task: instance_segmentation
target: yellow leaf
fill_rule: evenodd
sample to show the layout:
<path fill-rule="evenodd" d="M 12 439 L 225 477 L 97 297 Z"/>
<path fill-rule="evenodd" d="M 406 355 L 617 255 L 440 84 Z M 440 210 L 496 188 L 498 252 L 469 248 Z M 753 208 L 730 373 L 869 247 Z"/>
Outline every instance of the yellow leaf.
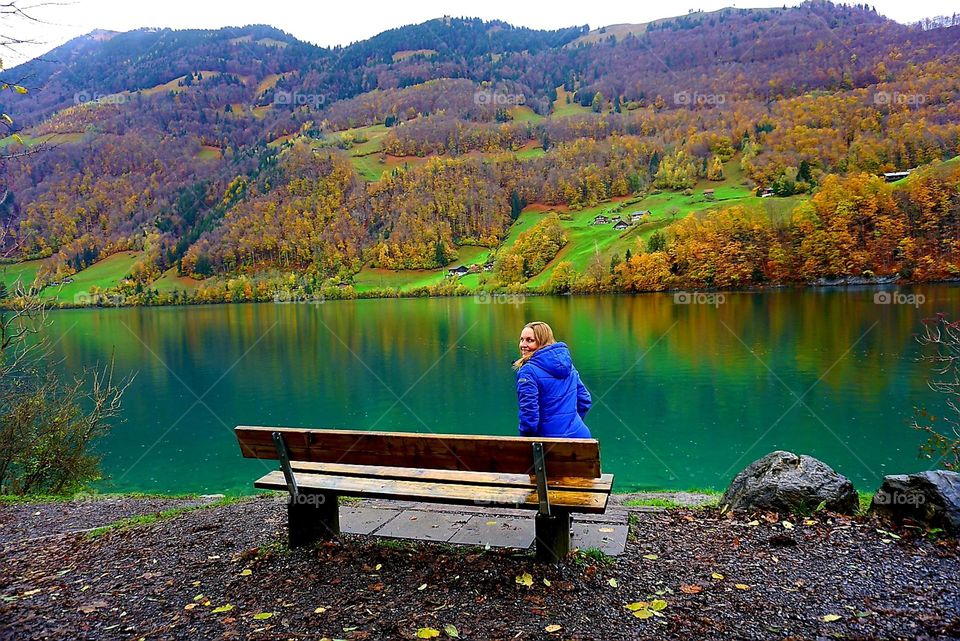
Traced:
<path fill-rule="evenodd" d="M 754 520 L 748 523 L 747 522 L 747 526 L 751 526 L 751 527 L 760 525 L 760 523 L 758 520 Z"/>
<path fill-rule="evenodd" d="M 34 590 L 30 590 L 23 593 L 22 596 L 26 597 L 34 595 L 42 591 L 40 590 L 42 589 L 32 589 Z"/>
<path fill-rule="evenodd" d="M 791 522 L 787 521 L 783 521 L 782 524 L 784 528 L 785 529 L 790 530 L 794 528 L 794 526 Z"/>
<path fill-rule="evenodd" d="M 608 583 L 611 587 L 616 588 L 619 586 L 618 581 L 614 578 L 608 579 Z"/>
<path fill-rule="evenodd" d="M 551 625 L 547 625 L 544 629 L 546 632 L 551 633 L 556 632 L 562 629 L 562 626 L 558 624 L 549 624 Z"/>
<path fill-rule="evenodd" d="M 602 527 L 597 530 L 601 533 L 611 533 L 615 531 L 614 528 L 605 527 Z"/>
<path fill-rule="evenodd" d="M 228 612 L 234 608 L 234 606 L 230 604 L 225 604 L 227 605 L 220 606 L 212 610 L 213 613 L 217 613 Z"/>
<path fill-rule="evenodd" d="M 16 93 L 20 94 L 24 94 L 28 93 L 28 90 L 24 87 L 18 85 L 14 85 L 13 88 Z"/>
<path fill-rule="evenodd" d="M 184 609 L 189 610 L 191 610 L 197 607 L 198 604 L 196 603 L 190 603 L 186 605 L 185 604 Z"/>
<path fill-rule="evenodd" d="M 656 560 L 659 558 L 657 554 L 645 554 L 647 555 L 643 555 L 643 558 L 650 560 Z"/>
<path fill-rule="evenodd" d="M 195 581 L 190 584 L 194 587 L 196 587 L 200 586 L 201 582 L 199 581 Z"/>
<path fill-rule="evenodd" d="M 804 525 L 811 526 L 816 524 L 817 523 L 813 520 L 811 519 L 807 519 L 803 521 Z"/>
<path fill-rule="evenodd" d="M 317 607 L 314 611 L 314 613 L 318 614 L 322 614 L 326 612 L 327 608 L 323 607 Z"/>
<path fill-rule="evenodd" d="M 497 521 L 493 520 L 489 520 L 491 521 L 487 521 L 486 524 L 488 526 L 492 526 L 497 524 Z"/>
<path fill-rule="evenodd" d="M 248 569 L 244 569 L 240 574 L 242 576 L 248 576 L 252 574 L 252 570 Z"/>
<path fill-rule="evenodd" d="M 711 574 L 711 577 L 716 580 L 721 580 L 725 577 L 721 574 L 715 572 Z"/>
<path fill-rule="evenodd" d="M 382 569 L 382 564 L 377 564 L 374 569 L 376 570 L 374 571 L 378 571 Z"/>
<path fill-rule="evenodd" d="M 550 587 L 552 584 L 550 580 L 546 578 L 543 578 L 543 583 L 546 587 Z"/>
<path fill-rule="evenodd" d="M 205 598 L 203 594 L 199 594 L 195 596 L 193 600 L 196 601 L 200 601 Z"/>
<path fill-rule="evenodd" d="M 640 610 L 649 608 L 649 603 L 644 601 L 639 601 L 631 603 L 625 605 L 625 608 L 629 610 L 634 612 Z"/>
<path fill-rule="evenodd" d="M 650 610 L 655 611 L 660 611 L 666 608 L 668 604 L 665 600 L 658 599 L 650 602 Z"/>
<path fill-rule="evenodd" d="M 646 609 L 642 609 L 634 612 L 633 613 L 634 616 L 640 619 L 647 619 L 653 617 L 654 613 L 650 610 Z"/>
<path fill-rule="evenodd" d="M 271 618 L 273 616 L 273 612 L 261 612 L 261 613 L 254 614 L 253 619 L 258 620 L 263 620 Z"/>
<path fill-rule="evenodd" d="M 417 638 L 424 639 L 434 638 L 440 635 L 440 631 L 432 628 L 419 628 L 416 634 Z"/>
<path fill-rule="evenodd" d="M 738 583 L 734 585 L 737 589 L 744 590 L 750 590 L 751 588 L 752 587 L 746 584 Z"/>
<path fill-rule="evenodd" d="M 823 622 L 833 622 L 841 619 L 842 617 L 840 615 L 832 614 L 827 614 L 822 617 Z"/>
<path fill-rule="evenodd" d="M 528 573 L 525 573 L 516 577 L 516 583 L 522 585 L 529 587 L 533 585 L 533 579 L 532 575 Z"/>

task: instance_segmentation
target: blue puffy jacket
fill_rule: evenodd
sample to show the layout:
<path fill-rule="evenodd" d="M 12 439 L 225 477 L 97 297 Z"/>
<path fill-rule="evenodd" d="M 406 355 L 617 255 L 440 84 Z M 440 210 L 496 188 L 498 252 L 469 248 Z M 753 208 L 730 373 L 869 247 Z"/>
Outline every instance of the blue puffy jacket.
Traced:
<path fill-rule="evenodd" d="M 580 380 L 579 374 L 573 365 L 568 347 L 565 343 L 559 342 L 537 349 L 527 362 L 522 365 L 517 372 L 517 390 L 519 409 L 519 431 L 522 436 L 562 437 L 571 438 L 590 438 L 591 434 L 582 419 L 591 407 L 591 395 Z"/>

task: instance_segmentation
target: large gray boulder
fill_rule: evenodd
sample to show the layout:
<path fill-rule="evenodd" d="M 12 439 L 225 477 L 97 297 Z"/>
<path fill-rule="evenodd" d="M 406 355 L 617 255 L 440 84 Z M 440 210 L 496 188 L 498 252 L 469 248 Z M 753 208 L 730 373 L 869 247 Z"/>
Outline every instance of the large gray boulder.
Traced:
<path fill-rule="evenodd" d="M 788 451 L 775 451 L 752 463 L 735 477 L 721 499 L 721 505 L 727 504 L 732 511 L 768 510 L 784 513 L 809 513 L 823 503 L 828 510 L 845 514 L 854 514 L 859 506 L 859 499 L 851 481 L 817 459 L 806 455 L 799 456 Z"/>
<path fill-rule="evenodd" d="M 898 522 L 908 519 L 936 528 L 941 528 L 950 534 L 960 534 L 960 473 L 942 470 L 937 470 L 908 475 L 889 475 L 885 477 L 871 504 L 871 509 L 878 514 Z"/>

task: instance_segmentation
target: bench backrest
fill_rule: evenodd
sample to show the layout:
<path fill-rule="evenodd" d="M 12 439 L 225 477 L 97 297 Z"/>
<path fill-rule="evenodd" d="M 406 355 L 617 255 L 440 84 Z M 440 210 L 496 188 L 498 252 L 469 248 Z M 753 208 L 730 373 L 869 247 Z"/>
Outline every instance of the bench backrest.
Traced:
<path fill-rule="evenodd" d="M 599 443 L 594 439 L 564 439 L 442 434 L 432 434 L 293 428 L 238 426 L 235 431 L 243 456 L 248 458 L 277 459 L 278 455 L 272 437 L 272 432 L 282 432 L 290 460 L 326 463 L 404 467 L 443 470 L 533 474 L 532 442 L 543 442 L 547 475 L 552 477 L 600 478 Z"/>

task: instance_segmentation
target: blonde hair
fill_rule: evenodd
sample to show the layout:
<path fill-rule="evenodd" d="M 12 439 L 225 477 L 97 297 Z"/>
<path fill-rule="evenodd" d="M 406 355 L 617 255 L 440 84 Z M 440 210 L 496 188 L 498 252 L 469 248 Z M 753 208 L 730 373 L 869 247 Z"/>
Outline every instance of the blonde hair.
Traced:
<path fill-rule="evenodd" d="M 534 321 L 526 324 L 523 329 L 531 329 L 538 344 L 538 350 L 543 347 L 557 342 L 554 336 L 552 328 L 546 323 L 541 321 Z M 517 370 L 532 357 L 537 350 L 521 357 L 513 363 L 513 368 Z"/>

